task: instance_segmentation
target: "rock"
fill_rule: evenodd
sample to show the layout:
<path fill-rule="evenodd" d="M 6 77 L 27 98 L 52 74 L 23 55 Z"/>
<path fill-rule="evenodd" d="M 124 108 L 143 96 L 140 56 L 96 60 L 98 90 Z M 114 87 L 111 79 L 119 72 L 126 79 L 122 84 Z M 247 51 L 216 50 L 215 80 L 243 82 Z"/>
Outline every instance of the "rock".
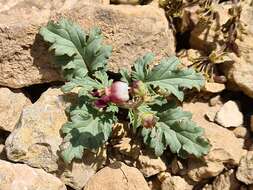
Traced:
<path fill-rule="evenodd" d="M 212 189 L 215 190 L 236 190 L 240 189 L 240 182 L 236 180 L 235 173 L 232 169 L 221 174 L 217 177 L 215 179 L 212 185 Z"/>
<path fill-rule="evenodd" d="M 149 177 L 157 174 L 166 170 L 167 168 L 165 162 L 159 157 L 155 156 L 153 152 L 145 152 L 144 154 L 142 153 L 139 157 L 137 163 L 137 168 L 141 171 L 144 176 L 145 177 Z"/>
<path fill-rule="evenodd" d="M 222 103 L 220 95 L 217 95 L 215 96 L 209 100 L 209 104 L 210 106 L 214 106 L 218 104 L 221 105 Z"/>
<path fill-rule="evenodd" d="M 224 89 L 225 91 L 225 84 L 218 83 L 212 82 L 206 82 L 204 87 L 203 88 L 204 91 L 212 93 L 218 93 L 223 91 Z"/>
<path fill-rule="evenodd" d="M 248 151 L 247 155 L 243 156 L 241 160 L 238 168 L 236 174 L 236 178 L 242 182 L 248 185 L 253 184 L 253 151 Z"/>
<path fill-rule="evenodd" d="M 232 86 L 236 86 L 237 91 L 238 89 L 242 91 L 247 95 L 253 98 L 253 86 L 252 82 L 249 82 L 252 80 L 253 64 L 253 45 L 251 42 L 253 39 L 253 6 L 250 6 L 250 0 L 246 1 L 244 1 L 240 4 L 242 4 L 242 9 L 241 20 L 245 25 L 246 23 L 245 29 L 246 35 L 242 35 L 242 41 L 240 40 L 235 40 L 238 45 L 240 51 L 241 56 L 240 57 L 236 57 L 236 55 L 230 53 L 230 57 L 234 60 L 234 64 L 225 64 L 223 68 L 223 70 Z"/>
<path fill-rule="evenodd" d="M 1 160 L 0 161 L 0 177 L 1 175 L 0 182 L 1 190 L 23 190 L 27 189 L 32 190 L 66 190 L 65 186 L 59 179 L 52 175 L 45 172 L 44 170 L 40 169 L 35 169 L 28 166 L 24 164 L 15 164 Z"/>
<path fill-rule="evenodd" d="M 200 181 L 204 179 L 207 179 L 211 177 L 217 176 L 223 171 L 224 167 L 223 163 L 219 161 L 214 161 L 195 159 L 189 159 L 188 162 L 188 172 L 187 174 L 189 178 L 196 182 Z"/>
<path fill-rule="evenodd" d="M 200 181 L 207 178 L 217 176 L 224 168 L 223 164 L 227 164 L 237 166 L 242 156 L 246 152 L 243 149 L 244 139 L 236 138 L 232 131 L 230 131 L 214 123 L 207 121 L 204 116 L 207 111 L 211 108 L 207 103 L 197 102 L 195 103 L 184 103 L 183 107 L 185 111 L 190 111 L 193 115 L 193 120 L 201 127 L 205 130 L 205 136 L 209 141 L 211 145 L 210 152 L 200 160 L 194 159 L 189 159 L 188 162 L 189 169 L 188 170 L 188 176 L 195 181 Z"/>
<path fill-rule="evenodd" d="M 136 190 L 149 190 L 148 184 L 147 183 L 142 175 L 137 169 L 133 167 L 129 167 L 123 163 L 121 162 L 115 162 L 115 163 L 108 166 L 102 169 L 98 172 L 92 177 L 90 179 L 84 188 L 84 190 Z"/>
<path fill-rule="evenodd" d="M 246 127 L 238 127 L 233 130 L 234 135 L 238 138 L 245 138 L 243 139 L 249 138 L 250 135 Z"/>
<path fill-rule="evenodd" d="M 217 113 L 215 119 L 215 121 L 219 124 L 224 127 L 237 127 L 242 125 L 243 123 L 243 115 L 240 111 L 238 106 L 236 102 L 229 100 L 231 101 L 226 102 Z"/>
<path fill-rule="evenodd" d="M 191 17 L 191 21 L 195 25 L 191 33 L 190 40 L 190 42 L 191 48 L 209 52 L 211 50 L 215 49 L 222 40 L 224 40 L 222 33 L 217 32 L 217 26 L 221 26 L 226 23 L 229 18 L 228 11 L 228 10 L 231 6 L 231 4 L 229 3 L 213 3 L 212 7 L 212 11 L 216 12 L 219 14 L 219 18 L 218 24 L 215 20 L 210 24 L 204 24 L 204 22 L 201 18 L 197 13 L 197 10 L 201 8 L 199 7 L 198 3 L 197 5 L 186 8 L 186 10 Z"/>
<path fill-rule="evenodd" d="M 12 161 L 25 163 L 33 167 L 41 168 L 48 172 L 57 173 L 64 183 L 76 189 L 81 189 L 87 181 L 96 171 L 102 164 L 105 159 L 103 154 L 97 156 L 92 153 L 86 153 L 82 161 L 76 161 L 69 166 L 64 165 L 59 157 L 59 147 L 63 141 L 59 131 L 63 124 L 67 121 L 67 117 L 65 114 L 65 109 L 69 104 L 73 97 L 63 95 L 60 89 L 56 88 L 52 88 L 43 93 L 37 102 L 24 108 L 20 119 L 16 127 L 6 140 L 6 148 L 8 159 L 12 160 Z"/>
<path fill-rule="evenodd" d="M 35 84 L 62 80 L 59 69 L 56 69 L 52 62 L 52 58 L 47 51 L 48 47 L 38 34 L 39 28 L 45 25 L 51 19 L 56 20 L 65 17 L 70 19 L 81 25 L 81 27 L 87 30 L 95 26 L 100 27 L 105 37 L 105 44 L 113 45 L 113 54 L 110 60 L 109 67 L 113 72 L 123 67 L 130 68 L 138 57 L 143 55 L 148 52 L 154 52 L 157 56 L 157 60 L 164 56 L 169 56 L 175 53 L 175 46 L 173 32 L 168 28 L 168 23 L 163 10 L 151 5 L 144 6 L 140 6 L 88 4 L 82 1 L 75 0 L 74 3 L 70 0 L 63 3 L 49 0 L 32 3 L 28 0 L 24 0 L 4 12 L 0 12 L 0 66 L 0 85 L 15 88 L 19 88 Z M 92 0 L 85 2 L 94 2 Z"/>
<path fill-rule="evenodd" d="M 172 176 L 168 173 L 166 173 L 162 175 L 161 174 L 157 177 L 161 180 L 162 185 L 161 183 L 161 190 L 191 190 L 194 188 L 186 182 L 185 179 L 179 176 Z"/>
<path fill-rule="evenodd" d="M 134 140 L 128 137 L 124 137 L 122 138 L 117 143 L 117 144 L 113 146 L 116 149 L 122 154 L 133 158 L 133 159 L 137 159 L 139 157 L 140 153 L 140 148 L 141 148 L 139 143 L 135 143 Z"/>
<path fill-rule="evenodd" d="M 1 87 L 0 88 L 0 129 L 11 132 L 15 127 L 20 117 L 23 107 L 32 103 L 30 101 L 22 92 L 18 91 L 12 91 L 7 88 Z"/>

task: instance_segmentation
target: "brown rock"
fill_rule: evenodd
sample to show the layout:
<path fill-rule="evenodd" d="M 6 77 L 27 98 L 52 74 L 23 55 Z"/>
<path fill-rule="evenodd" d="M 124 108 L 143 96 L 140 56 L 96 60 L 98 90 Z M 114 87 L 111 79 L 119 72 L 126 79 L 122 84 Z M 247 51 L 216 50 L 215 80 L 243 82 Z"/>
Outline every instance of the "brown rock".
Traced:
<path fill-rule="evenodd" d="M 233 130 L 234 135 L 238 138 L 245 138 L 243 139 L 249 138 L 250 135 L 249 132 L 246 127 L 238 127 Z"/>
<path fill-rule="evenodd" d="M 235 174 L 236 173 L 232 170 L 228 170 L 230 171 L 227 171 L 222 174 L 221 174 L 217 177 L 215 179 L 212 185 L 212 189 L 215 190 L 236 190 L 240 189 L 240 182 L 236 179 Z"/>
<path fill-rule="evenodd" d="M 21 92 L 19 91 L 12 91 L 7 88 L 0 87 L 0 129 L 11 132 L 15 127 L 19 119 L 23 108 L 27 105 L 31 104 L 30 100 Z"/>
<path fill-rule="evenodd" d="M 167 168 L 165 162 L 159 157 L 155 156 L 153 152 L 145 152 L 144 154 L 142 153 L 139 157 L 137 163 L 137 168 L 141 171 L 144 176 L 145 177 L 149 177 L 157 174 L 166 170 Z"/>
<path fill-rule="evenodd" d="M 247 155 L 243 156 L 241 160 L 237 171 L 236 174 L 237 179 L 248 185 L 253 184 L 253 151 L 248 151 Z"/>
<path fill-rule="evenodd" d="M 167 173 L 163 173 L 159 174 L 158 178 L 159 178 L 162 184 L 161 185 L 161 190 L 191 190 L 194 188 L 186 182 L 185 179 L 179 176 L 171 176 L 170 173 L 166 172 Z"/>
<path fill-rule="evenodd" d="M 148 52 L 154 52 L 157 56 L 157 60 L 164 56 L 174 54 L 175 47 L 174 38 L 172 32 L 168 26 L 167 20 L 162 9 L 152 6 L 136 6 L 138 7 L 123 5 L 100 5 L 98 4 L 94 6 L 80 1 L 74 3 L 69 0 L 64 3 L 57 3 L 57 0 L 51 1 L 52 0 L 41 1 L 31 4 L 31 0 L 27 0 L 18 3 L 7 10 L 0 13 L 0 85 L 18 88 L 34 84 L 62 80 L 59 73 L 59 70 L 55 68 L 47 51 L 47 47 L 38 34 L 39 28 L 47 23 L 50 18 L 57 20 L 63 17 L 66 17 L 80 24 L 82 28 L 87 29 L 96 26 L 100 27 L 105 37 L 105 43 L 113 46 L 113 54 L 110 60 L 109 66 L 111 70 L 116 71 L 120 68 L 125 67 L 129 68 L 138 57 Z"/>
<path fill-rule="evenodd" d="M 39 190 L 37 189 L 46 190 L 66 190 L 65 186 L 59 179 L 52 175 L 45 172 L 44 170 L 40 169 L 35 169 L 28 166 L 24 164 L 15 164 L 1 160 L 0 161 L 0 186 L 1 190 L 23 190 L 27 189 L 32 190 Z"/>
<path fill-rule="evenodd" d="M 126 166 L 124 163 L 120 162 L 115 162 L 115 163 L 102 169 L 92 177 L 90 179 L 84 188 L 84 190 L 136 190 L 149 190 L 149 187 L 141 173 L 135 168 Z"/>
<path fill-rule="evenodd" d="M 65 114 L 65 108 L 69 105 L 69 101 L 74 97 L 63 95 L 60 89 L 56 88 L 52 88 L 43 93 L 37 102 L 24 108 L 23 112 L 17 127 L 8 137 L 6 141 L 6 148 L 8 159 L 17 162 L 22 162 L 37 168 L 43 168 L 46 172 L 57 173 L 64 183 L 76 189 L 81 189 L 90 177 L 95 174 L 96 170 L 101 166 L 105 159 L 105 155 L 103 154 L 96 155 L 93 153 L 86 152 L 82 161 L 79 160 L 75 161 L 69 166 L 64 165 L 59 157 L 59 147 L 63 141 L 59 131 L 64 123 L 67 122 L 67 117 Z"/>
<path fill-rule="evenodd" d="M 197 103 L 192 103 L 184 104 L 184 110 L 189 111 L 193 113 L 193 120 L 201 127 L 205 130 L 205 136 L 209 141 L 211 145 L 210 152 L 205 156 L 204 156 L 202 160 L 188 160 L 189 169 L 188 176 L 195 181 L 199 181 L 206 178 L 217 176 L 224 168 L 223 164 L 228 164 L 237 166 L 242 156 L 246 152 L 243 150 L 243 146 L 244 140 L 235 137 L 233 132 L 221 127 L 214 123 L 207 121 L 204 116 L 207 111 L 211 108 L 207 103 L 195 102 Z"/>
<path fill-rule="evenodd" d="M 253 64 L 253 44 L 251 43 L 253 39 L 253 8 L 250 4 L 250 0 L 241 2 L 242 6 L 242 10 L 241 20 L 246 26 L 244 27 L 245 31 L 247 34 L 246 35 L 242 35 L 242 40 L 235 40 L 238 45 L 239 49 L 241 53 L 241 57 L 237 57 L 236 55 L 230 53 L 230 57 L 234 60 L 234 64 L 225 64 L 223 68 L 224 73 L 225 72 L 229 82 L 230 82 L 232 86 L 236 86 L 236 90 L 240 90 L 244 92 L 247 96 L 253 97 L 253 85 L 251 81 L 252 81 Z"/>

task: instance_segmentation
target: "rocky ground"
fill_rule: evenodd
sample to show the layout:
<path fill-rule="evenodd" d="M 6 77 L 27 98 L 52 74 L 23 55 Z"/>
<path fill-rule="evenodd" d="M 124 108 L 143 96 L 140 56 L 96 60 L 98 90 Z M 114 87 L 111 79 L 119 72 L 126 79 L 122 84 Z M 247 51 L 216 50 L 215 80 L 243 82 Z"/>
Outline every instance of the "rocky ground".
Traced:
<path fill-rule="evenodd" d="M 214 45 L 216 36 L 213 28 L 207 35 L 196 23 L 196 17 L 193 6 L 187 10 L 191 23 L 187 31 L 188 37 L 186 42 L 182 35 L 175 34 L 169 24 L 163 9 L 159 8 L 157 0 L 153 1 L 146 5 L 139 5 L 137 0 L 116 0 L 111 2 L 104 0 L 0 0 L 0 190 L 64 190 L 68 189 L 83 190 L 187 190 L 195 189 L 212 190 L 240 190 L 253 189 L 253 142 L 252 138 L 253 126 L 253 11 L 252 1 L 242 1 L 242 13 L 241 18 L 245 25 L 247 33 L 242 41 L 238 40 L 238 45 L 241 50 L 241 56 L 237 57 L 232 53 L 228 55 L 233 64 L 225 62 L 219 65 L 220 72 L 224 74 L 227 80 L 226 84 L 208 82 L 200 93 L 190 94 L 182 106 L 184 110 L 192 112 L 194 121 L 205 130 L 205 136 L 209 141 L 212 147 L 209 153 L 201 159 L 191 158 L 185 160 L 173 155 L 168 150 L 162 157 L 156 157 L 151 151 L 144 148 L 140 139 L 133 139 L 127 131 L 124 123 L 115 125 L 113 129 L 113 134 L 108 144 L 101 148 L 97 154 L 86 151 L 82 160 L 74 160 L 71 165 L 67 165 L 61 160 L 59 153 L 62 137 L 59 131 L 63 124 L 68 120 L 64 110 L 69 105 L 73 98 L 62 93 L 59 85 L 63 84 L 59 70 L 53 66 L 51 59 L 47 51 L 48 46 L 42 40 L 38 33 L 39 28 L 44 25 L 50 20 L 57 20 L 64 16 L 72 19 L 82 27 L 87 29 L 93 26 L 99 26 L 102 30 L 105 37 L 105 43 L 113 45 L 113 53 L 109 63 L 110 71 L 114 72 L 123 67 L 130 68 L 135 59 L 148 52 L 156 53 L 158 59 L 167 56 L 178 54 L 184 65 L 191 65 L 191 57 L 201 53 L 207 47 Z M 221 15 L 221 25 L 227 16 L 224 10 L 230 5 L 225 4 L 217 9 Z M 182 44 L 189 44 L 185 48 Z"/>

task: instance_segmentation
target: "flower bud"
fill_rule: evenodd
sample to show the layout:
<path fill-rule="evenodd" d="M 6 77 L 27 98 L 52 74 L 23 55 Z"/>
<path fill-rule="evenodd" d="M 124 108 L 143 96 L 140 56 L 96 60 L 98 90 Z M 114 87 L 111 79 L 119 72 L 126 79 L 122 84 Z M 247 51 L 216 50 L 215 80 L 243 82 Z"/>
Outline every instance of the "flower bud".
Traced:
<path fill-rule="evenodd" d="M 105 94 L 110 97 L 111 102 L 115 103 L 116 104 L 121 104 L 129 100 L 129 94 L 128 90 L 129 88 L 127 83 L 119 81 L 115 82 L 114 82 L 111 87 L 105 89 Z"/>
<path fill-rule="evenodd" d="M 98 108 L 102 108 L 106 107 L 109 101 L 110 101 L 110 97 L 108 96 L 104 96 L 100 98 L 95 101 L 95 106 Z"/>
<path fill-rule="evenodd" d="M 147 94 L 147 89 L 145 85 L 142 81 L 133 81 L 132 85 L 132 89 L 131 90 L 134 95 L 137 95 L 141 97 L 145 97 Z"/>
<path fill-rule="evenodd" d="M 143 127 L 147 128 L 151 128 L 155 127 L 156 123 L 156 118 L 154 114 L 150 113 L 143 113 L 141 116 L 141 122 Z"/>

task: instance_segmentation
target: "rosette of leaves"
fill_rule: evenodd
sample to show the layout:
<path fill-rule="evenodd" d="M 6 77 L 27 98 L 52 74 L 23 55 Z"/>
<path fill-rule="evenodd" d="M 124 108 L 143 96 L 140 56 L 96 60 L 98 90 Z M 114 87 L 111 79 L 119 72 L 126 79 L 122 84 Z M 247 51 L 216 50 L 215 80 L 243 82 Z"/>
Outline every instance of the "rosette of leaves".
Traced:
<path fill-rule="evenodd" d="M 80 27 L 67 20 L 62 20 L 57 23 L 50 22 L 46 27 L 41 28 L 40 33 L 43 37 L 50 45 L 49 50 L 54 52 L 55 62 L 62 70 L 63 75 L 66 80 L 66 84 L 62 88 L 63 92 L 67 93 L 77 88 L 78 90 L 78 96 L 77 103 L 66 109 L 69 116 L 69 121 L 62 127 L 62 131 L 65 136 L 64 141 L 61 147 L 63 159 L 69 164 L 75 157 L 81 159 L 85 149 L 95 151 L 109 140 L 112 131 L 112 127 L 118 120 L 119 109 L 127 110 L 129 117 L 129 129 L 133 129 L 137 136 L 142 136 L 145 144 L 152 148 L 157 156 L 161 155 L 167 147 L 173 152 L 184 158 L 191 154 L 199 157 L 207 153 L 209 149 L 208 141 L 203 138 L 203 129 L 199 128 L 195 123 L 191 121 L 191 114 L 183 111 L 180 107 L 177 106 L 174 100 L 168 100 L 169 96 L 182 101 L 184 97 L 184 89 L 199 88 L 204 85 L 204 78 L 192 69 L 181 69 L 179 60 L 175 57 L 162 60 L 159 64 L 151 68 L 149 64 L 153 61 L 153 54 L 148 54 L 142 58 L 139 58 L 134 65 L 130 74 L 125 70 L 121 70 L 122 81 L 114 81 L 108 77 L 107 70 L 107 62 L 108 58 L 111 53 L 111 48 L 102 44 L 102 38 L 100 30 L 96 29 L 86 32 L 82 31 Z"/>

